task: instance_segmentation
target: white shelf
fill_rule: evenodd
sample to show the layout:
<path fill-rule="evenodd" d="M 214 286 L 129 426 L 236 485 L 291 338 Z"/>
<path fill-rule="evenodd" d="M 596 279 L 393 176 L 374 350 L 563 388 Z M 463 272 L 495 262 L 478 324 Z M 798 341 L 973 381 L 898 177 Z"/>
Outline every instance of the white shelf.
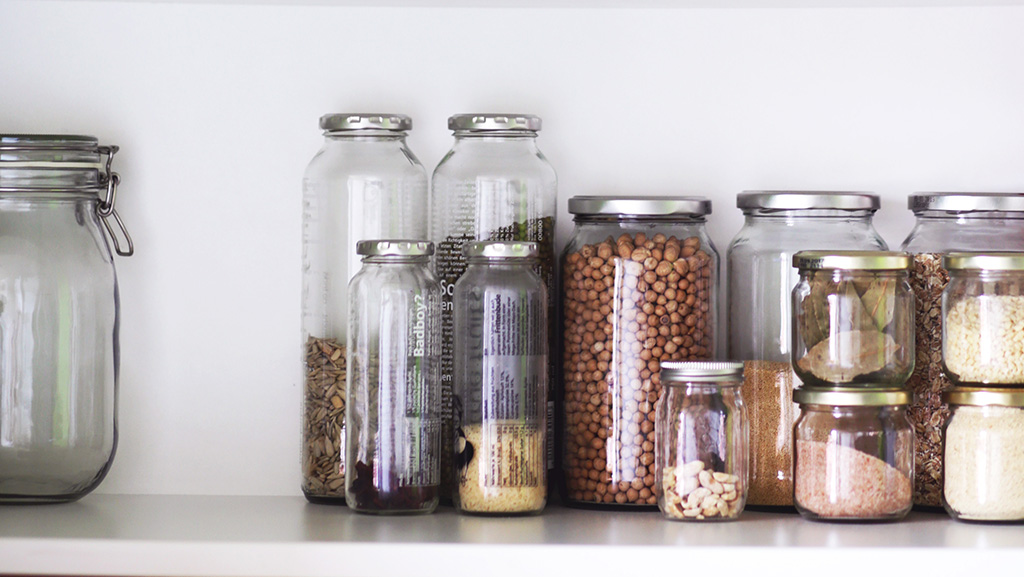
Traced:
<path fill-rule="evenodd" d="M 521 518 L 487 518 L 460 516 L 447 507 L 432 515 L 413 517 L 376 517 L 355 514 L 345 508 L 307 504 L 301 497 L 230 497 L 91 495 L 76 504 L 0 507 L 0 573 L 55 574 L 258 576 L 374 575 L 469 576 L 577 575 L 600 571 L 600 575 L 631 575 L 643 566 L 658 572 L 705 570 L 737 576 L 743 573 L 802 575 L 863 575 L 864 568 L 911 567 L 920 574 L 965 574 L 983 562 L 988 568 L 1024 565 L 1024 533 L 1019 526 L 993 526 L 958 523 L 941 514 L 914 513 L 904 522 L 888 524 L 830 524 L 809 522 L 792 515 L 745 512 L 737 522 L 713 524 L 685 524 L 666 521 L 657 513 L 586 511 L 553 506 L 540 516 Z"/>

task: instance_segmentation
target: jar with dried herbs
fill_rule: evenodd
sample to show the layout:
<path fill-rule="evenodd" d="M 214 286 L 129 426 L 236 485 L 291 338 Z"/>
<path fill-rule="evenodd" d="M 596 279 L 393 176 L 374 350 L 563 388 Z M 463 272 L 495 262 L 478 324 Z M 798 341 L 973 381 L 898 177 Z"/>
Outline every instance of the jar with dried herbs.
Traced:
<path fill-rule="evenodd" d="M 941 263 L 942 255 L 962 251 L 998 251 L 1008 247 L 1024 247 L 1024 193 L 996 193 L 966 192 L 961 193 L 918 193 L 908 196 L 908 207 L 915 214 L 915 225 L 900 248 L 914 256 L 909 281 L 915 296 L 916 334 L 915 338 L 916 358 L 914 371 L 907 384 L 915 396 L 907 412 L 916 432 L 916 446 L 914 503 L 917 507 L 941 508 L 943 457 L 941 427 L 949 417 L 949 408 L 941 399 L 941 394 L 952 386 L 945 374 L 942 362 L 942 328 L 941 297 L 950 276 Z"/>
<path fill-rule="evenodd" d="M 547 286 L 554 287 L 554 245 L 557 208 L 557 178 L 554 170 L 537 145 L 537 137 L 542 125 L 541 117 L 526 114 L 455 114 L 448 119 L 448 126 L 453 132 L 454 144 L 434 170 L 431 186 L 430 212 L 431 234 L 437 250 L 432 264 L 442 287 L 442 401 L 446 439 L 454 436 L 453 388 L 454 370 L 454 285 L 467 268 L 462 246 L 471 241 L 524 241 L 537 243 L 539 254 L 536 270 Z M 452 451 L 446 445 L 444 453 L 443 495 L 451 495 L 455 487 L 453 476 Z M 554 291 L 550 291 L 547 307 L 548 315 L 554 317 Z M 554 348 L 554 322 L 547 336 L 550 350 Z M 550 395 L 545 404 L 550 415 L 553 411 L 553 399 Z M 549 368 L 549 381 L 554 382 L 554 365 Z M 549 470 L 554 466 L 553 460 L 548 461 Z"/>
<path fill-rule="evenodd" d="M 746 362 L 744 392 L 751 432 L 749 508 L 792 508 L 792 431 L 798 407 L 792 401 L 795 376 L 790 362 L 791 354 L 792 291 L 798 281 L 797 271 L 791 267 L 792 255 L 801 250 L 886 250 L 887 246 L 872 224 L 873 216 L 880 206 L 878 195 L 859 192 L 803 191 L 747 191 L 737 195 L 736 204 L 744 213 L 744 225 L 731 242 L 726 260 L 728 268 L 728 358 Z"/>
<path fill-rule="evenodd" d="M 802 251 L 793 256 L 793 266 L 799 269 L 800 281 L 793 291 L 794 312 L 792 362 L 797 375 L 806 386 L 825 386 L 898 387 L 903 385 L 914 369 L 914 303 L 908 280 L 910 257 L 906 253 L 877 251 Z"/>
<path fill-rule="evenodd" d="M 439 501 L 441 437 L 440 391 L 440 286 L 428 267 L 433 244 L 425 241 L 380 240 L 358 242 L 357 251 L 363 258 L 363 268 L 350 282 L 349 331 L 347 343 L 346 468 L 345 484 L 347 505 L 357 512 L 378 514 L 431 513 Z"/>
<path fill-rule="evenodd" d="M 300 449 L 303 493 L 310 502 L 345 505 L 346 342 L 348 327 L 348 282 L 361 268 L 355 245 L 359 240 L 385 238 L 426 238 L 428 222 L 422 210 L 427 201 L 427 172 L 406 144 L 406 136 L 413 123 L 406 115 L 373 113 L 325 114 L 319 121 L 325 142 L 306 168 L 303 180 L 302 253 L 302 306 L 303 388 Z"/>
<path fill-rule="evenodd" d="M 661 362 L 672 360 L 711 360 L 717 351 L 719 258 L 705 230 L 706 216 L 711 213 L 711 201 L 701 197 L 587 197 L 570 198 L 568 211 L 575 215 L 575 230 L 562 256 L 563 416 L 563 499 L 569 505 L 655 507 L 655 407 L 661 392 Z"/>
<path fill-rule="evenodd" d="M 455 286 L 455 377 L 456 439 L 455 452 L 457 488 L 453 500 L 458 511 L 467 513 L 504 515 L 538 513 L 545 507 L 547 494 L 547 470 L 546 403 L 548 386 L 547 291 L 535 270 L 538 253 L 537 243 L 489 241 L 468 243 L 463 250 L 469 266 Z"/>
<path fill-rule="evenodd" d="M 943 360 L 947 374 L 954 384 L 982 386 L 1013 386 L 1024 385 L 1024 253 L 1008 253 L 952 253 L 943 257 L 943 266 L 950 272 L 950 280 L 943 294 Z"/>
<path fill-rule="evenodd" d="M 801 414 L 794 428 L 795 449 L 794 500 L 799 513 L 808 519 L 834 521 L 893 521 L 903 518 L 912 508 L 912 489 L 914 433 L 905 413 L 911 394 L 904 390 L 858 390 L 854 389 L 828 390 L 801 388 L 794 393 L 794 399 L 800 404 Z"/>

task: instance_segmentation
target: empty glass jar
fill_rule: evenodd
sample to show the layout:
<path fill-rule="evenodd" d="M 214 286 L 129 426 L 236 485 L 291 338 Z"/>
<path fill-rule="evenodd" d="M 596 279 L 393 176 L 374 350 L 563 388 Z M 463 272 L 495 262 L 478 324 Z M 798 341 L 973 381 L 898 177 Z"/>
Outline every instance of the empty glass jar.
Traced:
<path fill-rule="evenodd" d="M 388 238 L 427 238 L 427 220 L 425 212 L 428 197 L 426 172 L 406 144 L 406 134 L 412 127 L 412 120 L 403 114 L 326 114 L 318 121 L 324 132 L 324 144 L 307 166 L 303 181 L 302 259 L 302 303 L 303 389 L 301 454 L 302 490 L 309 502 L 345 504 L 345 422 L 346 342 L 348 326 L 348 282 L 361 269 L 356 247 L 360 240 Z"/>
<path fill-rule="evenodd" d="M 359 512 L 383 514 L 432 512 L 438 505 L 442 446 L 439 379 L 440 345 L 440 287 L 428 267 L 433 244 L 425 241 L 359 241 L 356 252 L 363 256 L 363 268 L 351 281 L 347 348 L 346 461 L 346 499 L 348 506 Z"/>
<path fill-rule="evenodd" d="M 1024 253 L 952 253 L 943 257 L 943 266 L 949 271 L 950 280 L 942 296 L 943 329 L 943 361 L 950 380 L 956 384 L 997 386 L 1024 385 Z"/>
<path fill-rule="evenodd" d="M 667 519 L 689 521 L 722 521 L 736 519 L 743 510 L 748 486 L 748 428 L 741 393 L 744 366 L 742 362 L 685 362 L 667 361 L 662 365 L 661 374 L 664 389 L 657 409 L 655 482 L 659 508 Z"/>
<path fill-rule="evenodd" d="M 794 307 L 792 361 L 795 372 L 805 385 L 826 386 L 900 387 L 904 384 L 914 368 L 914 300 L 908 282 L 909 254 L 897 252 L 865 251 L 801 251 L 794 256 L 793 265 L 799 269 L 800 281 L 793 291 Z"/>
<path fill-rule="evenodd" d="M 569 210 L 577 224 L 562 257 L 563 413 L 564 417 L 563 498 L 570 504 L 644 506 L 652 508 L 657 504 L 653 476 L 655 405 L 661 392 L 660 362 L 671 360 L 709 360 L 714 358 L 719 333 L 717 323 L 719 258 L 706 232 L 706 216 L 711 213 L 711 201 L 701 197 L 583 197 L 570 198 Z"/>
<path fill-rule="evenodd" d="M 806 518 L 833 521 L 899 520 L 912 508 L 912 483 L 914 452 L 914 432 L 905 412 L 911 396 L 906 390 L 818 390 L 803 388 L 794 392 L 794 399 L 800 404 L 801 414 L 794 428 L 795 447 L 794 500 L 798 512 Z"/>
<path fill-rule="evenodd" d="M 0 369 L 0 502 L 48 502 L 77 500 L 98 486 L 111 466 L 118 440 L 117 416 L 119 345 L 119 301 L 117 280 L 111 246 L 120 256 L 132 255 L 134 248 L 114 207 L 119 176 L 110 169 L 117 146 L 101 146 L 95 137 L 67 135 L 0 135 Z"/>
<path fill-rule="evenodd" d="M 547 492 L 547 441 L 548 339 L 547 290 L 535 270 L 538 254 L 536 242 L 469 242 L 464 249 L 468 267 L 455 286 L 455 422 L 457 429 L 455 455 L 457 487 L 453 501 L 459 511 L 478 514 L 513 514 L 536 513 L 545 507 Z"/>

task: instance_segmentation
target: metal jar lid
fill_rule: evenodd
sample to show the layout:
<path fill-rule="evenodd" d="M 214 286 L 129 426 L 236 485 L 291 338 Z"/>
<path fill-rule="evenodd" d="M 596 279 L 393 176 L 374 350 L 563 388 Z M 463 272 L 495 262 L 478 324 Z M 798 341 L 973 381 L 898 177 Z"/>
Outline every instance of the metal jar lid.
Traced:
<path fill-rule="evenodd" d="M 539 116 L 526 114 L 491 113 L 469 113 L 452 115 L 448 120 L 448 126 L 449 130 L 468 131 L 528 131 L 537 132 L 541 130 L 542 122 Z"/>
<path fill-rule="evenodd" d="M 738 194 L 736 200 L 736 207 L 742 209 L 797 210 L 866 210 L 877 211 L 880 207 L 880 200 L 877 195 L 865 192 L 841 191 L 745 191 Z"/>
<path fill-rule="evenodd" d="M 320 128 L 327 131 L 385 130 L 398 132 L 412 130 L 412 120 L 410 116 L 399 114 L 371 113 L 333 113 L 321 116 L 319 123 Z"/>
<path fill-rule="evenodd" d="M 946 192 L 937 192 L 933 193 L 915 193 L 908 196 L 908 208 L 916 214 L 920 214 L 929 211 L 936 211 L 954 213 L 977 212 L 1024 212 L 1024 193 L 999 193 L 965 192 L 960 193 Z"/>
<path fill-rule="evenodd" d="M 806 387 L 793 390 L 793 401 L 803 405 L 846 406 L 887 406 L 908 405 L 912 399 L 912 393 L 904 389 L 819 389 Z"/>
<path fill-rule="evenodd" d="M 947 403 L 953 405 L 1022 407 L 1024 407 L 1024 388 L 980 388 L 956 387 L 942 393 L 942 400 Z"/>
<path fill-rule="evenodd" d="M 979 253 L 955 252 L 943 256 L 942 263 L 943 267 L 950 271 L 955 270 L 1004 271 L 1024 271 L 1024 253 L 1017 252 L 995 253 Z"/>
<path fill-rule="evenodd" d="M 428 256 L 433 254 L 434 250 L 433 242 L 416 240 L 365 240 L 357 242 L 357 254 L 367 256 Z"/>
<path fill-rule="evenodd" d="M 727 382 L 741 382 L 743 378 L 744 363 L 739 361 L 666 361 L 660 364 L 660 376 L 663 385 L 684 382 L 718 383 Z"/>
<path fill-rule="evenodd" d="M 539 257 L 539 248 L 537 242 L 513 241 L 479 241 L 463 244 L 463 252 L 466 257 L 471 258 L 504 259 L 530 259 Z"/>
<path fill-rule="evenodd" d="M 712 213 L 712 202 L 705 197 L 693 196 L 664 197 L 648 196 L 613 197 L 597 196 L 574 196 L 568 200 L 568 209 L 571 214 L 585 216 L 612 216 L 661 218 L 668 217 L 703 216 Z"/>
<path fill-rule="evenodd" d="M 893 251 L 801 251 L 793 255 L 793 266 L 802 270 L 904 270 L 910 268 L 912 261 L 911 257 L 907 252 Z"/>

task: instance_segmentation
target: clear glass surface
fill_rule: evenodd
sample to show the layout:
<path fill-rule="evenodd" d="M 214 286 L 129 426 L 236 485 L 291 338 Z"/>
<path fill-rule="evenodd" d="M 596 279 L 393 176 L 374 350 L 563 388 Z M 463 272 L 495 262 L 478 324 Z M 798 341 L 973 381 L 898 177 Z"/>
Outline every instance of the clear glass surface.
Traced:
<path fill-rule="evenodd" d="M 346 499 L 348 506 L 359 512 L 383 514 L 432 512 L 438 504 L 442 445 L 439 378 L 440 340 L 440 288 L 428 265 L 428 257 L 376 257 L 365 257 L 363 269 L 350 283 L 350 310 L 347 346 L 346 462 L 345 475 Z"/>
<path fill-rule="evenodd" d="M 508 259 L 494 260 L 470 258 L 466 272 L 454 287 L 455 323 L 455 401 L 456 413 L 455 476 L 457 487 L 453 494 L 455 506 L 461 512 L 504 515 L 540 512 L 545 507 L 547 492 L 547 449 L 548 333 L 547 292 L 540 277 L 534 271 L 535 259 Z"/>
<path fill-rule="evenodd" d="M 323 146 L 307 167 L 303 181 L 302 256 L 302 311 L 303 375 L 302 436 L 300 446 L 303 494 L 312 502 L 344 504 L 346 340 L 348 328 L 348 284 L 360 269 L 361 263 L 356 251 L 357 241 L 383 238 L 426 239 L 428 228 L 426 214 L 428 199 L 426 171 L 406 145 L 405 133 L 382 130 L 326 132 Z"/>

